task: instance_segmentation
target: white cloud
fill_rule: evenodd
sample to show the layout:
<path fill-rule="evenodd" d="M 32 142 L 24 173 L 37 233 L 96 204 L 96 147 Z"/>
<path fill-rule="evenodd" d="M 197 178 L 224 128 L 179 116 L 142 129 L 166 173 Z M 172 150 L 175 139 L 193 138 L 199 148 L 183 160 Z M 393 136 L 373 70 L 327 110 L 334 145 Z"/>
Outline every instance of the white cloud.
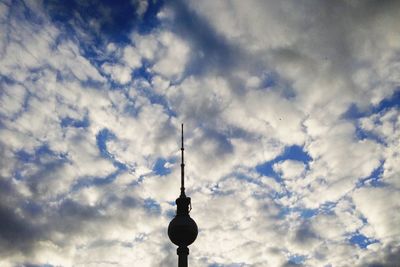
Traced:
<path fill-rule="evenodd" d="M 373 3 L 357 1 L 329 3 L 255 1 L 250 3 L 214 1 L 190 1 L 167 5 L 159 12 L 160 24 L 148 33 L 129 32 L 130 44 L 107 43 L 108 36 L 101 36 L 101 22 L 94 20 L 90 23 L 103 44 L 80 45 L 94 39 L 73 37 L 39 4 L 0 4 L 0 88 L 0 215 L 7 220 L 0 231 L 0 265 L 48 264 L 66 266 L 169 266 L 176 263 L 175 247 L 167 240 L 165 231 L 175 207 L 170 204 L 179 194 L 179 124 L 185 122 L 185 135 L 187 192 L 192 198 L 193 210 L 191 214 L 201 228 L 198 239 L 191 247 L 190 259 L 192 267 L 216 264 L 238 266 L 290 266 L 288 260 L 294 256 L 302 256 L 306 266 L 364 266 L 394 262 L 399 240 L 399 172 L 399 113 L 397 105 L 377 112 L 379 102 L 393 93 L 399 85 L 397 55 L 400 49 L 397 21 L 398 4 L 386 2 L 378 8 Z M 293 145 L 301 147 L 312 158 L 308 163 L 284 157 L 285 148 Z M 378 242 L 361 248 L 349 241 L 355 232 Z M 153 169 L 158 159 L 165 159 L 171 174 L 157 175 Z M 142 19 L 149 6 L 144 1 L 134 1 L 137 15 Z M 271 173 L 259 174 L 254 167 L 273 161 Z M 132 77 L 132 72 L 143 64 L 147 77 Z M 75 21 L 72 25 L 79 35 L 91 35 Z M 29 8 L 41 18 L 37 21 L 24 15 Z M 349 110 L 354 103 L 362 117 L 353 116 Z M 191 19 L 178 26 L 179 16 Z M 113 82 L 124 85 L 109 89 Z"/>
<path fill-rule="evenodd" d="M 138 53 L 136 48 L 132 46 L 126 46 L 123 50 L 123 58 L 127 65 L 133 69 L 137 68 L 141 66 L 141 58 L 139 54 Z"/>
<path fill-rule="evenodd" d="M 160 45 L 164 48 L 162 53 L 157 63 L 153 66 L 154 71 L 170 79 L 175 79 L 181 77 L 189 55 L 189 48 L 187 44 L 179 37 L 168 32 L 160 33 L 159 39 Z"/>
<path fill-rule="evenodd" d="M 102 67 L 103 71 L 108 74 L 112 76 L 110 77 L 117 82 L 124 85 L 125 84 L 129 83 L 131 80 L 131 74 L 132 70 L 128 67 L 121 64 L 112 64 L 106 63 L 102 65 Z"/>
<path fill-rule="evenodd" d="M 8 90 L 4 90 L 2 96 L 1 94 L 0 103 L 1 107 L 0 110 L 3 115 L 11 118 L 17 115 L 18 115 L 18 113 L 22 111 L 24 107 L 24 102 L 26 95 L 26 89 L 19 85 L 14 85 L 16 86 L 11 86 L 6 89 Z"/>
<path fill-rule="evenodd" d="M 307 147 L 307 151 L 314 160 L 310 164 L 310 171 L 306 174 L 306 179 L 309 183 L 306 201 L 306 205 L 310 205 L 311 207 L 315 207 L 326 201 L 336 201 L 341 197 L 349 192 L 355 187 L 356 183 L 359 179 L 368 177 L 374 169 L 378 168 L 382 157 L 382 148 L 379 144 L 369 140 L 358 140 L 354 138 L 355 130 L 353 125 L 349 123 L 340 123 L 330 129 L 320 137 L 311 141 Z"/>
<path fill-rule="evenodd" d="M 287 161 L 276 163 L 278 164 L 274 164 L 274 168 L 277 172 L 281 173 L 283 178 L 286 179 L 293 180 L 291 179 L 301 178 L 301 177 L 305 170 L 305 166 L 303 162 L 292 160 L 285 160 Z"/>
<path fill-rule="evenodd" d="M 149 5 L 147 1 L 145 0 L 133 0 L 133 2 L 137 7 L 137 8 L 136 12 L 139 17 L 143 17 L 143 16 L 147 10 L 148 9 L 148 5 Z"/>
<path fill-rule="evenodd" d="M 382 174 L 383 181 L 399 189 L 400 187 L 400 181 L 399 177 L 400 169 L 398 162 L 400 156 L 398 152 L 400 136 L 400 115 L 398 110 L 393 108 L 381 113 L 373 115 L 367 118 L 363 118 L 360 122 L 360 126 L 367 132 L 377 136 L 379 138 L 385 143 L 384 153 L 383 176 Z"/>
<path fill-rule="evenodd" d="M 152 61 L 154 58 L 156 54 L 159 47 L 159 43 L 158 43 L 156 34 L 151 34 L 142 36 L 138 34 L 132 34 L 131 38 L 138 50 L 141 56 L 144 58 Z"/>
<path fill-rule="evenodd" d="M 400 232 L 397 226 L 400 222 L 400 216 L 398 212 L 399 206 L 397 200 L 400 194 L 398 191 L 389 187 L 384 187 L 382 188 L 363 188 L 355 191 L 353 197 L 356 207 L 365 217 L 372 228 L 374 233 L 372 237 L 378 239 L 384 244 L 390 243 L 392 241 L 397 240 L 400 236 Z M 371 200 L 371 196 L 373 196 L 373 200 Z"/>

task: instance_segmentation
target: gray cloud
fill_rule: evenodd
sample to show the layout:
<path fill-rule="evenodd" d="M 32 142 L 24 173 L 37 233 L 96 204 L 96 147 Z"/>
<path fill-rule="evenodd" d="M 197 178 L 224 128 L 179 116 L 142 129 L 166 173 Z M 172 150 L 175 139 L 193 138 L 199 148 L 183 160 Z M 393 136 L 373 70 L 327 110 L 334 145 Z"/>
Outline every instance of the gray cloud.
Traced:
<path fill-rule="evenodd" d="M 393 267 L 397 266 L 400 261 L 400 252 L 398 246 L 395 244 L 390 244 L 384 248 L 380 253 L 381 255 L 379 260 L 375 259 L 368 261 L 364 262 L 361 266 L 376 267 Z"/>
<path fill-rule="evenodd" d="M 38 241 L 41 236 L 40 229 L 37 229 L 37 226 L 33 225 L 27 220 L 16 214 L 12 208 L 3 206 L 0 207 L 0 244 L 2 257 L 5 257 L 11 254 L 15 253 L 20 252 L 28 254 L 32 253 L 36 241 Z"/>
<path fill-rule="evenodd" d="M 171 6 L 174 11 L 174 19 L 176 20 L 177 32 L 183 37 L 187 38 L 191 43 L 196 54 L 192 54 L 191 61 L 188 66 L 189 72 L 200 74 L 207 70 L 213 70 L 218 72 L 227 73 L 235 67 L 241 58 L 241 51 L 239 47 L 236 47 L 231 43 L 222 35 L 216 32 L 215 30 L 206 19 L 191 9 L 189 5 L 183 1 L 176 1 L 171 2 Z"/>

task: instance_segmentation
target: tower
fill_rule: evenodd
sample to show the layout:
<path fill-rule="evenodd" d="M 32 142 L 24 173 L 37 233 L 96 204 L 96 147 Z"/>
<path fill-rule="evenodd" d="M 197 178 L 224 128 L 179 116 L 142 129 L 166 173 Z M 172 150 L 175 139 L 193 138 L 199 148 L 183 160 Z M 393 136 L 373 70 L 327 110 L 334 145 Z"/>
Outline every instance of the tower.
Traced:
<path fill-rule="evenodd" d="M 181 149 L 181 181 L 180 196 L 176 200 L 177 210 L 176 215 L 170 223 L 168 229 L 168 235 L 170 239 L 174 244 L 178 246 L 177 252 L 178 258 L 178 267 L 188 267 L 188 258 L 189 250 L 188 246 L 194 242 L 198 234 L 198 228 L 194 220 L 190 216 L 189 214 L 191 210 L 191 199 L 185 195 L 184 178 L 184 150 L 183 127 L 183 123 L 181 126 L 181 142 L 182 140 Z"/>

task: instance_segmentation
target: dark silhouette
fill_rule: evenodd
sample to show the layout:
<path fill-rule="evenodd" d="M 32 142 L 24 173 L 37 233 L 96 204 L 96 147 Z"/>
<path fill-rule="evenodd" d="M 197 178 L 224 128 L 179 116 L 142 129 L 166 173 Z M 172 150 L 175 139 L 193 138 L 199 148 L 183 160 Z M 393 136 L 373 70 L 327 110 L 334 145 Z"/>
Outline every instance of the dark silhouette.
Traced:
<path fill-rule="evenodd" d="M 181 192 L 179 198 L 176 199 L 177 213 L 173 220 L 170 223 L 168 229 L 168 235 L 170 239 L 174 244 L 178 246 L 177 252 L 178 256 L 178 267 L 188 267 L 188 258 L 189 250 L 188 246 L 194 242 L 198 234 L 198 228 L 194 220 L 188 215 L 191 210 L 191 199 L 185 195 L 184 178 L 184 156 L 183 133 L 183 123 L 182 125 L 182 136 L 181 159 Z"/>

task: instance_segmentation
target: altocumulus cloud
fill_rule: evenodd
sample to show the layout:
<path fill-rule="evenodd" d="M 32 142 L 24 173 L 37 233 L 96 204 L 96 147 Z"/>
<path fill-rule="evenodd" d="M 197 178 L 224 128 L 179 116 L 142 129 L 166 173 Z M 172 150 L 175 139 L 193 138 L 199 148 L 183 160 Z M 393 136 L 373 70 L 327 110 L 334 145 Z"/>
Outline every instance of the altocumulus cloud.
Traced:
<path fill-rule="evenodd" d="M 5 1 L 0 5 L 0 266 L 171 266 L 176 264 L 175 249 L 167 238 L 166 227 L 174 212 L 173 202 L 179 189 L 178 138 L 179 124 L 184 121 L 187 135 L 187 182 L 194 209 L 192 213 L 200 228 L 199 238 L 191 249 L 190 266 L 397 266 L 400 262 L 400 83 L 400 31 L 398 26 L 400 1 L 141 1 Z"/>

